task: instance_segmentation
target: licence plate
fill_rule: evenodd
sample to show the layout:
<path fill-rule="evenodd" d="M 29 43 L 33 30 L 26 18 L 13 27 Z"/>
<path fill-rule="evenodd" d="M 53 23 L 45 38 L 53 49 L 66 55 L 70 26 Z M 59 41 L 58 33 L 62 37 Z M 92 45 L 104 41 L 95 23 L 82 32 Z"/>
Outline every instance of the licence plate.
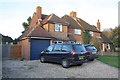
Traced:
<path fill-rule="evenodd" d="M 92 54 L 96 54 L 96 52 L 92 52 Z"/>
<path fill-rule="evenodd" d="M 79 59 L 84 59 L 84 57 L 79 57 Z"/>

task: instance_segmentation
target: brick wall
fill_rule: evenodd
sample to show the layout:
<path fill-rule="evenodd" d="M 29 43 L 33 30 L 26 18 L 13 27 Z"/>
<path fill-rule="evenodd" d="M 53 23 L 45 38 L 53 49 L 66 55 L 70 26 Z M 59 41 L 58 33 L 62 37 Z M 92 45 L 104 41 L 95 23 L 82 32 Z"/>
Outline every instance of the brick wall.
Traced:
<path fill-rule="evenodd" d="M 22 46 L 22 57 L 26 58 L 28 61 L 30 58 L 30 44 L 29 39 L 25 39 L 20 42 L 20 43 Z"/>
<path fill-rule="evenodd" d="M 100 33 L 96 32 L 93 32 L 93 36 L 96 37 L 96 36 L 100 37 Z"/>
<path fill-rule="evenodd" d="M 30 22 L 30 27 L 34 27 L 38 22 L 38 20 L 36 14 L 37 13 L 34 13 L 32 19 L 31 24 Z"/>
<path fill-rule="evenodd" d="M 46 24 L 42 26 L 45 30 L 49 31 L 48 25 L 50 24 Z"/>
<path fill-rule="evenodd" d="M 75 34 L 74 29 L 70 29 L 69 27 L 68 32 L 73 34 L 73 35 L 76 40 L 77 41 L 81 41 L 79 42 L 83 43 L 82 38 L 82 32 L 81 30 L 81 35 L 74 34 L 74 32 Z"/>
<path fill-rule="evenodd" d="M 44 24 L 44 28 L 47 30 L 48 28 L 48 30 L 53 37 L 64 38 L 68 37 L 67 36 L 67 31 L 68 33 L 67 26 L 62 26 L 62 32 L 56 32 L 55 29 L 54 24 L 48 23 L 45 25 Z M 48 27 L 47 28 L 47 26 L 48 26 Z"/>

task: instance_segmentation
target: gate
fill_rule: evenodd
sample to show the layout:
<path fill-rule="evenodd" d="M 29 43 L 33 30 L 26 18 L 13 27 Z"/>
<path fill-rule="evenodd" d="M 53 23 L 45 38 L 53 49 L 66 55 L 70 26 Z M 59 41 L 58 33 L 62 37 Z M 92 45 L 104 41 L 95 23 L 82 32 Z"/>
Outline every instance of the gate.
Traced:
<path fill-rule="evenodd" d="M 12 55 L 9 55 L 13 58 L 20 58 L 22 55 L 22 46 L 20 45 L 11 45 L 10 50 L 10 54 Z"/>

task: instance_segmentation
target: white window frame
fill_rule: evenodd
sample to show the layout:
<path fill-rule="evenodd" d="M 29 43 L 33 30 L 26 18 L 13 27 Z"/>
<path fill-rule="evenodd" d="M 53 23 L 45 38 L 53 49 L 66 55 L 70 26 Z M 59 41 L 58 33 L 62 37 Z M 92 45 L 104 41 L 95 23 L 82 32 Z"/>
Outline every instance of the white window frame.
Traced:
<path fill-rule="evenodd" d="M 105 48 L 104 50 L 105 47 L 104 48 L 105 45 L 103 42 L 102 47 L 103 49 L 101 50 L 105 51 Z"/>
<path fill-rule="evenodd" d="M 108 48 L 106 49 L 110 49 L 110 44 L 107 44 Z"/>
<path fill-rule="evenodd" d="M 63 43 L 63 41 L 54 41 L 55 44 L 55 42 L 58 43 Z"/>
<path fill-rule="evenodd" d="M 77 41 L 76 44 L 81 44 L 81 42 L 79 41 Z"/>
<path fill-rule="evenodd" d="M 81 30 L 79 29 L 74 29 L 74 34 L 81 35 Z"/>
<path fill-rule="evenodd" d="M 5 44 L 10 44 L 7 42 L 5 42 Z"/>
<path fill-rule="evenodd" d="M 58 32 L 62 32 L 62 25 L 60 24 L 55 24 L 55 31 Z M 57 28 L 58 26 L 58 30 Z"/>
<path fill-rule="evenodd" d="M 89 33 L 92 35 L 90 36 L 94 36 L 92 31 L 89 31 Z"/>
<path fill-rule="evenodd" d="M 76 43 L 74 41 L 70 41 L 67 43 Z"/>

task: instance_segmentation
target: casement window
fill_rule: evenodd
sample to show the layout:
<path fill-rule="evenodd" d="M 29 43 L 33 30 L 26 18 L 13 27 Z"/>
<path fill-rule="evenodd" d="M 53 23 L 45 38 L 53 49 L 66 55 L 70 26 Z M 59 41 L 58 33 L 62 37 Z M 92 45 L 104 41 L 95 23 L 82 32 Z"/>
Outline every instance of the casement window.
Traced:
<path fill-rule="evenodd" d="M 93 32 L 91 31 L 88 32 L 92 35 L 90 36 L 93 36 Z"/>
<path fill-rule="evenodd" d="M 81 30 L 79 29 L 75 29 L 74 31 L 74 35 L 75 34 L 81 35 Z"/>
<path fill-rule="evenodd" d="M 99 36 L 97 36 L 95 37 L 100 39 L 102 37 Z"/>
<path fill-rule="evenodd" d="M 81 44 L 81 42 L 79 41 L 77 41 L 76 44 Z"/>
<path fill-rule="evenodd" d="M 54 41 L 54 44 L 61 43 L 63 43 L 63 41 Z"/>
<path fill-rule="evenodd" d="M 62 25 L 60 24 L 55 24 L 55 31 L 60 32 L 62 32 Z"/>
<path fill-rule="evenodd" d="M 110 49 L 110 44 L 107 44 L 107 49 Z"/>
<path fill-rule="evenodd" d="M 74 41 L 70 41 L 67 43 L 76 43 Z"/>

